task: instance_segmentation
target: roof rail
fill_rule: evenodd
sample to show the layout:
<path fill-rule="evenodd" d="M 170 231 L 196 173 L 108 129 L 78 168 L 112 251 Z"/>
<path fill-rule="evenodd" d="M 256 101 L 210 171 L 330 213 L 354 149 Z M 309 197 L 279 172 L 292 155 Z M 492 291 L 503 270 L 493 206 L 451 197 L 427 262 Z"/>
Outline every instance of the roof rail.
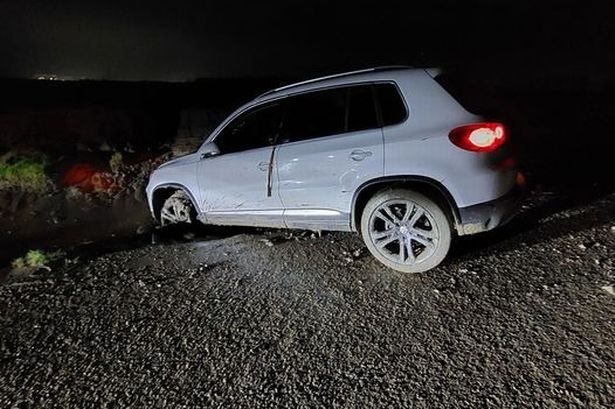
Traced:
<path fill-rule="evenodd" d="M 288 89 L 304 85 L 318 82 L 326 80 L 349 76 L 366 73 L 373 72 L 377 72 L 400 69 L 405 69 L 412 68 L 411 66 L 397 65 L 391 65 L 389 66 L 383 66 L 364 69 L 330 75 L 316 78 L 295 83 L 283 86 L 266 92 L 258 96 L 257 99 Z"/>

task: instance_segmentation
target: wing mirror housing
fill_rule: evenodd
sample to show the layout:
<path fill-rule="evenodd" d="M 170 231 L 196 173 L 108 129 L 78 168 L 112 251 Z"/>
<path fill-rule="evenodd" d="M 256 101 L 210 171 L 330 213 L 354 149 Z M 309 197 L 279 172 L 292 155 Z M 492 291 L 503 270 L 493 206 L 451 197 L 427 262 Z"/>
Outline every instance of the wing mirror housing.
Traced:
<path fill-rule="evenodd" d="M 208 142 L 204 144 L 200 150 L 200 157 L 201 159 L 205 159 L 211 157 L 216 156 L 220 154 L 220 150 L 215 142 Z"/>

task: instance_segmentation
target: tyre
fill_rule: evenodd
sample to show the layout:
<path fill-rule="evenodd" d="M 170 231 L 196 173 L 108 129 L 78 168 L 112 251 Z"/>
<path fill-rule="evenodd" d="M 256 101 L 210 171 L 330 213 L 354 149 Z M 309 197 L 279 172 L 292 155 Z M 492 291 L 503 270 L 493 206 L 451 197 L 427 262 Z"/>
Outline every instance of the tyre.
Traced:
<path fill-rule="evenodd" d="M 367 247 L 374 257 L 387 266 L 398 271 L 406 273 L 417 273 L 429 270 L 441 263 L 449 251 L 451 240 L 451 225 L 443 209 L 431 199 L 419 193 L 405 189 L 386 189 L 373 196 L 366 205 L 361 216 L 361 231 L 363 239 Z"/>
<path fill-rule="evenodd" d="M 178 190 L 165 200 L 160 212 L 160 222 L 162 226 L 164 226 L 176 224 L 191 223 L 193 219 L 194 209 L 191 201 L 187 194 L 183 190 Z"/>

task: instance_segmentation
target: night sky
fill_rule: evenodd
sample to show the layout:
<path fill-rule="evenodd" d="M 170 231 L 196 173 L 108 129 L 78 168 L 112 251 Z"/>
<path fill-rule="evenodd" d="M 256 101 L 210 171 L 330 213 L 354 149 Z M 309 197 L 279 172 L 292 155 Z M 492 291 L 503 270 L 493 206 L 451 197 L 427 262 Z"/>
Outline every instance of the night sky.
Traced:
<path fill-rule="evenodd" d="M 609 71 L 613 63 L 611 15 L 598 1 L 571 2 L 561 1 L 399 1 L 305 1 L 277 0 L 264 2 L 252 1 L 189 1 L 185 0 L 140 2 L 80 1 L 44 1 L 0 0 L 0 76 L 30 78 L 37 74 L 51 74 L 81 78 L 128 80 L 163 80 L 180 81 L 206 77 L 249 77 L 278 76 L 299 77 L 377 65 L 404 64 L 419 66 L 448 65 L 493 66 L 534 66 L 538 69 L 565 65 L 586 70 Z"/>

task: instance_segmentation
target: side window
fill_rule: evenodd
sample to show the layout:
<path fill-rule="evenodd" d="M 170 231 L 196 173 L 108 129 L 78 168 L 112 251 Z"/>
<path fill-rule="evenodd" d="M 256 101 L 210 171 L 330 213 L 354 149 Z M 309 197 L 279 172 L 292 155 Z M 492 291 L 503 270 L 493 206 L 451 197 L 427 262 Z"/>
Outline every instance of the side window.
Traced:
<path fill-rule="evenodd" d="M 397 124 L 405 120 L 407 115 L 407 111 L 400 94 L 396 86 L 392 84 L 376 84 L 376 88 L 378 100 L 382 114 L 383 126 Z"/>
<path fill-rule="evenodd" d="M 255 109 L 241 114 L 227 125 L 215 139 L 215 141 L 222 154 L 230 153 L 248 150 L 272 145 L 275 141 L 279 130 L 281 109 L 279 104 L 273 104 L 255 108 Z"/>
<path fill-rule="evenodd" d="M 345 129 L 346 99 L 346 89 L 333 89 L 289 97 L 284 104 L 284 116 L 280 138 L 282 142 L 291 142 L 332 135 L 343 133 Z"/>
<path fill-rule="evenodd" d="M 347 132 L 359 131 L 369 129 L 378 128 L 378 122 L 371 85 L 362 85 L 360 86 L 354 86 L 349 88 Z"/>

